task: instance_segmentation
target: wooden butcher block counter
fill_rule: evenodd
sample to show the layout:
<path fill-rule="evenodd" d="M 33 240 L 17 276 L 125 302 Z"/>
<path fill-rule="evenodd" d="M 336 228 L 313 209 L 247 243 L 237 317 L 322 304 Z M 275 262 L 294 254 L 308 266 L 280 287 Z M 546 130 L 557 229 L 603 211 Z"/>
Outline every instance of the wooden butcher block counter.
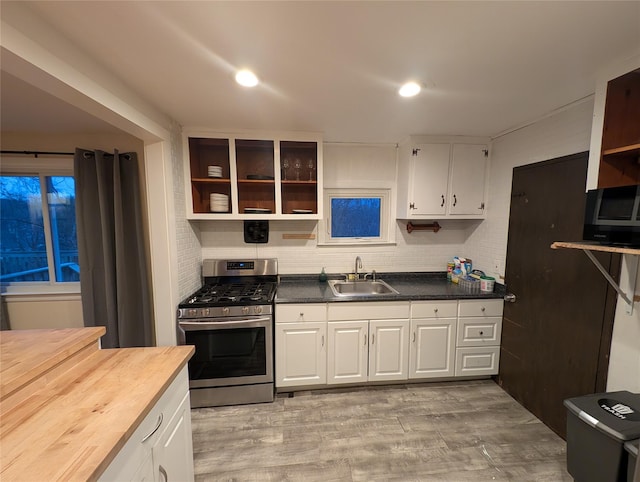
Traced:
<path fill-rule="evenodd" d="M 0 480 L 12 481 L 97 480 L 122 449 L 168 388 L 185 367 L 194 350 L 192 346 L 114 349 L 99 349 L 98 340 L 105 332 L 104 327 L 74 329 L 1 331 L 0 339 Z"/>

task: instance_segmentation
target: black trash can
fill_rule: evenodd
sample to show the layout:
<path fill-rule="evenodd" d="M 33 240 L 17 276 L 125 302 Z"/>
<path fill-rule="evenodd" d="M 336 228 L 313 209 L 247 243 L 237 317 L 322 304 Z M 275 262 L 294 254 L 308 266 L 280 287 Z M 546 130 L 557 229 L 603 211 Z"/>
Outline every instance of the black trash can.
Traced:
<path fill-rule="evenodd" d="M 628 453 L 623 446 L 626 442 L 640 438 L 640 395 L 625 391 L 617 391 L 590 395 L 566 399 L 563 404 L 568 408 L 567 421 L 567 469 L 576 482 L 626 482 L 627 478 Z"/>
<path fill-rule="evenodd" d="M 640 482 L 640 463 L 638 457 L 640 446 L 640 439 L 635 441 L 625 442 L 624 447 L 627 452 L 628 461 L 627 468 L 627 475 L 626 482 Z M 633 478 L 635 473 L 635 479 Z"/>

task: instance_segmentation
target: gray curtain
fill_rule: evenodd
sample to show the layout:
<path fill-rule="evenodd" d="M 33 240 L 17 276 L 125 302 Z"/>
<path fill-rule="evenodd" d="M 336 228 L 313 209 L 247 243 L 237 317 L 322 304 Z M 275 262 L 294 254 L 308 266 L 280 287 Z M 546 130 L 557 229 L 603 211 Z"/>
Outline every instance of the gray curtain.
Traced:
<path fill-rule="evenodd" d="M 142 220 L 137 153 L 110 154 L 99 150 L 93 151 L 76 148 L 74 160 L 74 173 L 76 185 L 76 210 L 78 233 L 78 245 L 84 326 L 105 326 L 107 331 L 101 342 L 104 348 L 113 348 L 139 346 L 152 346 L 154 338 L 146 253 Z"/>

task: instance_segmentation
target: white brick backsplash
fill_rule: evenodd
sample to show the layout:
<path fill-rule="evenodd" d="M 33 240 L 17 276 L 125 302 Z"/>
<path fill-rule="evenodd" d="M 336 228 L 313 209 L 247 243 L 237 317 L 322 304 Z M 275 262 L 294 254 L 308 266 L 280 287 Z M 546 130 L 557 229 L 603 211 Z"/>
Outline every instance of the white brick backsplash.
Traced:
<path fill-rule="evenodd" d="M 199 228 L 197 224 L 189 223 L 186 218 L 183 161 L 183 149 L 181 127 L 174 122 L 171 133 L 171 150 L 175 211 L 176 240 L 178 263 L 178 286 L 180 299 L 184 298 L 201 286 L 201 270 L 202 248 L 199 236 Z"/>

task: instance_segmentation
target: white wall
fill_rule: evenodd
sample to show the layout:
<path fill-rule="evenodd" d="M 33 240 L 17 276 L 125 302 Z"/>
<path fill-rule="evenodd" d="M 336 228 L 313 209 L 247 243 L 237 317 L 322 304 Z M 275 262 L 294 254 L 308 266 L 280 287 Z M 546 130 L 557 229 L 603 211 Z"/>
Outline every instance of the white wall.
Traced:
<path fill-rule="evenodd" d="M 279 273 L 285 274 L 319 273 L 323 266 L 330 273 L 353 272 L 355 256 L 361 256 L 365 270 L 383 272 L 420 271 L 445 271 L 447 262 L 455 255 L 465 255 L 464 249 L 465 241 L 478 225 L 477 221 L 444 221 L 440 223 L 443 227 L 438 233 L 417 230 L 408 235 L 405 222 L 394 223 L 396 244 L 373 246 L 318 246 L 317 241 L 317 226 L 315 221 L 270 221 L 270 233 L 269 242 L 265 244 L 245 244 L 243 238 L 243 221 L 238 221 L 200 222 L 202 258 L 270 257 L 276 257 L 279 261 Z M 396 171 L 396 147 L 392 145 L 324 144 L 324 187 L 395 187 Z M 283 240 L 283 233 L 303 233 L 316 235 L 314 240 Z"/>
<path fill-rule="evenodd" d="M 591 121 L 593 109 L 593 98 L 531 124 L 493 140 L 488 183 L 487 218 L 470 237 L 466 246 L 470 257 L 499 280 L 504 281 L 511 188 L 513 168 L 571 154 L 589 150 L 591 131 Z"/>

